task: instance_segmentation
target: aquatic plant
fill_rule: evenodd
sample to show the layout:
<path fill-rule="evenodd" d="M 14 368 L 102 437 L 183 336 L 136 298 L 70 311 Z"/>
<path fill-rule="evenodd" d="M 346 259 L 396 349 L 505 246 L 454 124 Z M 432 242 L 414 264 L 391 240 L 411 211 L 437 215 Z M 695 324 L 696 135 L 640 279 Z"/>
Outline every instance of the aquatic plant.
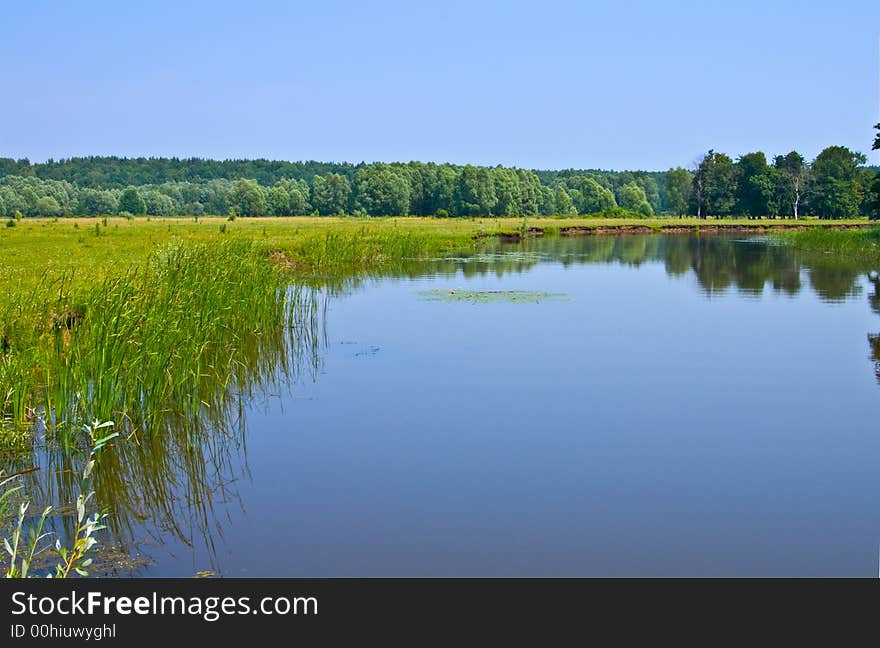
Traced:
<path fill-rule="evenodd" d="M 108 515 L 103 511 L 87 514 L 87 506 L 94 497 L 93 480 L 94 470 L 101 449 L 119 435 L 115 432 L 99 438 L 99 432 L 113 426 L 112 422 L 94 422 L 84 428 L 90 442 L 90 450 L 83 469 L 76 504 L 76 526 L 70 547 L 63 544 L 60 537 L 55 541 L 54 547 L 58 560 L 53 570 L 46 576 L 57 578 L 67 578 L 73 572 L 83 576 L 89 575 L 87 569 L 92 563 L 91 553 L 95 551 L 98 541 L 95 534 L 106 527 L 101 523 Z M 4 574 L 6 578 L 28 578 L 32 573 L 32 567 L 37 556 L 49 550 L 51 545 L 40 545 L 52 532 L 43 533 L 47 518 L 53 510 L 53 506 L 46 506 L 34 525 L 25 526 L 26 515 L 31 503 L 25 496 L 19 505 L 17 517 L 11 526 L 11 534 L 2 538 L 2 543 L 9 562 Z M 22 485 L 10 486 L 13 481 L 23 475 L 19 472 L 0 480 L 0 521 L 5 520 L 11 498 L 22 490 Z"/>
<path fill-rule="evenodd" d="M 773 234 L 777 239 L 799 249 L 828 253 L 847 258 L 853 261 L 861 261 L 872 265 L 876 268 L 880 267 L 880 226 L 866 229 L 842 230 L 827 228 L 814 228 Z"/>
<path fill-rule="evenodd" d="M 516 303 L 538 303 L 545 300 L 564 300 L 566 296 L 560 293 L 548 293 L 537 291 L 508 290 L 504 291 L 472 291 L 460 289 L 453 290 L 440 290 L 420 291 L 419 294 L 425 299 L 429 301 L 487 303 L 505 302 Z"/>
<path fill-rule="evenodd" d="M 108 278 L 89 289 L 73 292 L 65 278 L 45 285 L 33 293 L 5 302 L 0 318 L 5 349 L 0 356 L 0 414 L 14 425 L 27 425 L 39 417 L 64 440 L 86 420 L 118 420 L 134 428 L 146 426 L 157 413 L 170 408 L 195 411 L 205 403 L 216 403 L 241 369 L 245 348 L 261 344 L 267 332 L 289 328 L 294 312 L 303 301 L 303 291 L 285 289 L 272 265 L 247 242 L 231 241 L 214 246 L 177 244 L 155 253 L 148 265 Z"/>

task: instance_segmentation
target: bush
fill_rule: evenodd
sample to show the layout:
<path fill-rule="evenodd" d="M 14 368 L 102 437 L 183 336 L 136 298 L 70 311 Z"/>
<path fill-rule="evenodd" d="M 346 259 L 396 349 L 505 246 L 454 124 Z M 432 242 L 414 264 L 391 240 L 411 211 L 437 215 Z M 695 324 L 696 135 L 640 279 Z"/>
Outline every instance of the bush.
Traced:
<path fill-rule="evenodd" d="M 449 212 L 445 209 L 441 208 L 436 211 L 435 216 L 438 218 L 448 218 L 449 216 Z"/>
<path fill-rule="evenodd" d="M 6 227 L 15 227 L 17 223 L 15 219 L 11 218 L 9 219 L 8 219 L 6 223 Z"/>

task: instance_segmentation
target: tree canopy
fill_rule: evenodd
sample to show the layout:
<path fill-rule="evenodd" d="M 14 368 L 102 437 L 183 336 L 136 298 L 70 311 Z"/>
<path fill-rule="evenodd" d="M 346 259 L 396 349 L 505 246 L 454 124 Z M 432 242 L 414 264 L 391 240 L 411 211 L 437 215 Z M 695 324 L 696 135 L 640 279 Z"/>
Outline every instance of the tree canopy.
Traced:
<path fill-rule="evenodd" d="M 741 155 L 737 160 L 711 149 L 689 170 L 679 166 L 666 171 L 546 170 L 426 163 L 343 163 L 153 158 L 84 157 L 34 164 L 25 159 L 0 158 L 0 216 L 112 215 L 117 213 L 167 215 L 237 214 L 251 216 L 345 215 L 446 215 L 450 216 L 625 215 L 769 216 L 796 217 L 803 214 L 832 218 L 880 214 L 880 182 L 875 168 L 865 167 L 866 157 L 841 146 L 829 146 L 810 164 L 796 151 L 774 156 L 771 163 L 761 150 Z M 873 145 L 880 146 L 880 134 Z"/>

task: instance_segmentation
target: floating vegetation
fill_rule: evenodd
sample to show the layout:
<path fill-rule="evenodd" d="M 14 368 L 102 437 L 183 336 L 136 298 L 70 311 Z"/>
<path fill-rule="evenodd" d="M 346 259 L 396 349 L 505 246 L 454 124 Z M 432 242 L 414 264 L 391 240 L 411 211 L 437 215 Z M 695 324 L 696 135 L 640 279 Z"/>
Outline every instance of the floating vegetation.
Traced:
<path fill-rule="evenodd" d="M 550 260 L 554 258 L 546 253 L 542 252 L 523 250 L 508 250 L 510 251 L 492 252 L 480 252 L 467 256 L 449 256 L 429 258 L 422 259 L 429 261 L 452 261 L 460 263 L 482 263 L 509 262 L 534 263 Z"/>
<path fill-rule="evenodd" d="M 427 301 L 486 303 L 508 302 L 515 303 L 539 303 L 546 300 L 553 300 L 557 301 L 566 300 L 567 296 L 561 293 L 548 293 L 537 291 L 508 290 L 504 291 L 472 291 L 460 289 L 453 290 L 438 290 L 422 291 L 418 293 Z"/>

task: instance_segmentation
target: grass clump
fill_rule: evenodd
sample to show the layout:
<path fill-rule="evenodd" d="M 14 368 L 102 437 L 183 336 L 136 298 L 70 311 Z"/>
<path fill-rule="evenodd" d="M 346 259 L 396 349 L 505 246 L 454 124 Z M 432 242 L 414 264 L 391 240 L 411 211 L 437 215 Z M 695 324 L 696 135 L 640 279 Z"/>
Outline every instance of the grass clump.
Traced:
<path fill-rule="evenodd" d="M 841 230 L 827 229 L 810 229 L 798 231 L 784 232 L 777 235 L 777 239 L 800 249 L 828 253 L 843 256 L 855 261 L 863 261 L 877 266 L 880 262 L 880 226 L 867 229 Z"/>
<path fill-rule="evenodd" d="M 174 244 L 154 254 L 146 265 L 109 277 L 86 289 L 72 290 L 69 279 L 49 282 L 28 294 L 20 292 L 0 309 L 0 326 L 4 349 L 0 357 L 0 414 L 10 425 L 25 425 L 41 417 L 53 431 L 75 430 L 91 419 L 127 421 L 138 427 L 147 426 L 152 416 L 170 407 L 194 412 L 204 403 L 214 402 L 238 372 L 245 348 L 260 344 L 260 335 L 289 325 L 296 296 L 284 290 L 273 265 L 248 242 L 231 241 L 209 246 Z"/>

